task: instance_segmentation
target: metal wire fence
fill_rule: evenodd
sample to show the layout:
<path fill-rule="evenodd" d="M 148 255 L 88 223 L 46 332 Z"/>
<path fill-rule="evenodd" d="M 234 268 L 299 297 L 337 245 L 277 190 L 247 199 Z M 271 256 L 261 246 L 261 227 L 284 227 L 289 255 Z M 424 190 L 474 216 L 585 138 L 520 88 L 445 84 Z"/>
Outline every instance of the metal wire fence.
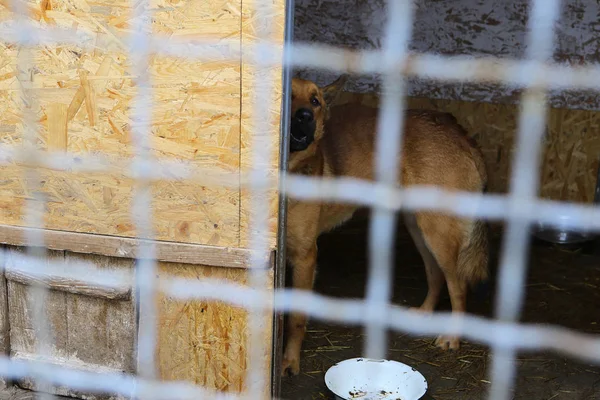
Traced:
<path fill-rule="evenodd" d="M 384 46 L 381 50 L 351 51 L 308 43 L 282 44 L 269 42 L 271 1 L 255 0 L 258 26 L 256 43 L 239 48 L 239 43 L 186 41 L 168 39 L 151 34 L 148 1 L 136 1 L 132 3 L 135 14 L 126 50 L 130 53 L 138 89 L 133 114 L 134 159 L 109 161 L 97 155 L 84 158 L 71 154 L 37 154 L 33 142 L 36 127 L 33 116 L 24 113 L 25 137 L 23 146 L 0 146 L 0 163 L 25 162 L 32 193 L 36 192 L 36 166 L 72 172 L 109 172 L 117 166 L 137 181 L 132 213 L 140 237 L 152 238 L 149 183 L 155 180 L 186 180 L 214 186 L 247 187 L 258 193 L 271 189 L 275 183 L 260 167 L 266 165 L 272 145 L 263 135 L 256 135 L 252 171 L 246 176 L 205 173 L 181 161 L 157 161 L 148 156 L 152 90 L 147 71 L 149 53 L 214 60 L 238 60 L 242 55 L 256 66 L 254 130 L 267 131 L 268 104 L 272 103 L 273 82 L 268 73 L 271 66 L 308 67 L 331 71 L 382 75 L 384 90 L 379 115 L 375 183 L 348 178 L 322 179 L 288 175 L 280 188 L 290 197 L 309 200 L 344 201 L 374 209 L 369 236 L 370 266 L 365 300 L 342 300 L 290 289 L 278 289 L 274 294 L 261 289 L 266 278 L 263 267 L 268 244 L 265 238 L 255 234 L 250 244 L 255 253 L 249 288 L 217 280 L 193 281 L 172 278 L 161 285 L 161 290 L 174 298 L 217 300 L 248 309 L 253 317 L 249 336 L 250 360 L 247 392 L 238 396 L 219 393 L 188 384 L 156 381 L 154 353 L 156 342 L 153 275 L 156 268 L 155 250 L 150 240 L 139 248 L 137 275 L 132 277 L 92 267 L 64 269 L 40 258 L 39 249 L 29 254 L 2 254 L 3 261 L 41 277 L 55 276 L 86 281 L 114 289 L 133 279 L 140 292 L 140 332 L 138 340 L 138 376 L 82 372 L 35 362 L 0 357 L 0 375 L 12 379 L 31 377 L 42 383 L 67 386 L 90 392 L 104 392 L 146 399 L 214 398 L 219 399 L 258 398 L 267 377 L 262 372 L 259 316 L 266 311 L 299 311 L 320 319 L 361 325 L 367 328 L 365 356 L 378 358 L 386 355 L 385 329 L 425 335 L 453 334 L 493 347 L 490 399 L 509 400 L 515 374 L 514 360 L 516 351 L 549 349 L 600 364 L 600 338 L 555 326 L 518 324 L 524 292 L 529 227 L 533 222 L 557 223 L 557 215 L 570 216 L 569 227 L 600 231 L 600 211 L 592 206 L 537 200 L 537 172 L 546 111 L 545 92 L 551 89 L 600 89 L 600 67 L 566 67 L 547 63 L 553 52 L 554 25 L 559 15 L 560 0 L 532 0 L 529 20 L 528 52 L 525 60 L 442 56 L 430 54 L 410 54 L 407 50 L 413 22 L 413 5 L 411 0 L 390 0 Z M 458 82 L 495 82 L 525 88 L 521 104 L 516 152 L 509 195 L 457 193 L 434 187 L 399 188 L 397 172 L 403 114 L 397 111 L 404 107 L 404 80 L 408 76 Z M 507 222 L 501 255 L 495 319 L 438 312 L 430 316 L 417 315 L 390 303 L 390 286 L 393 262 L 391 237 L 395 226 L 395 214 L 399 210 L 436 210 L 457 215 Z M 26 18 L 26 8 L 21 0 L 11 1 L 18 19 L 0 24 L 0 41 L 20 45 L 26 50 L 43 45 L 69 44 L 92 49 L 92 37 L 35 25 Z M 42 354 L 51 341 L 42 306 L 45 292 L 42 288 L 33 299 Z M 257 200 L 253 204 L 252 231 L 264 232 L 269 213 L 264 203 Z M 41 213 L 44 197 L 38 197 L 25 208 L 29 226 L 42 228 Z M 20 53 L 18 71 L 26 71 L 32 60 L 27 51 Z M 43 247 L 43 235 L 28 237 L 32 249 Z M 34 103 L 27 88 L 28 76 L 20 76 L 24 97 Z"/>

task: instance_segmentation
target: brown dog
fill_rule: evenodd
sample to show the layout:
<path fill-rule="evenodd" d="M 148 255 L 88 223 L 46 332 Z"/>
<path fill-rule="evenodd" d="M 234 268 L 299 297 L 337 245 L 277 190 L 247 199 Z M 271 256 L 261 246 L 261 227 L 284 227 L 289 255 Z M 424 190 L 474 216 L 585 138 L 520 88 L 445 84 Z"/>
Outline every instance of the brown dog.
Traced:
<path fill-rule="evenodd" d="M 376 109 L 355 104 L 329 107 L 341 91 L 345 81 L 344 77 L 321 89 L 311 81 L 294 79 L 292 83 L 292 113 L 289 169 L 291 173 L 328 177 L 347 176 L 370 180 L 374 178 L 374 143 L 378 113 Z M 419 310 L 432 313 L 437 304 L 442 287 L 447 281 L 453 312 L 465 312 L 468 285 L 487 279 L 487 229 L 485 223 L 427 211 L 404 215 L 406 225 L 424 261 L 428 283 L 428 293 Z M 486 188 L 487 176 L 482 154 L 451 114 L 434 111 L 408 110 L 405 118 L 401 176 L 402 186 L 421 184 L 437 185 L 450 190 L 481 192 Z M 330 230 L 351 218 L 357 207 L 352 205 L 305 202 L 290 199 L 288 207 L 287 238 L 286 242 L 288 258 L 292 268 L 293 288 L 312 290 L 317 257 L 317 239 L 321 233 Z M 307 320 L 305 315 L 292 313 L 289 318 L 282 373 L 298 374 L 300 356 Z M 458 349 L 459 338 L 439 336 L 435 344 L 444 349 Z"/>

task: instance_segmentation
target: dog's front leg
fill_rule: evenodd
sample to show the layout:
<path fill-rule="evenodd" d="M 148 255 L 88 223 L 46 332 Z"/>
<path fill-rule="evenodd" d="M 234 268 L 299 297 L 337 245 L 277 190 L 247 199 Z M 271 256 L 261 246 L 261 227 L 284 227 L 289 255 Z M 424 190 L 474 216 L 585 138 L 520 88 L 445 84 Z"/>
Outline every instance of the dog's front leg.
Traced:
<path fill-rule="evenodd" d="M 287 343 L 284 355 L 282 370 L 282 375 L 286 374 L 288 370 L 293 375 L 297 375 L 300 370 L 300 355 L 302 344 L 305 334 L 308 317 L 302 313 L 291 312 L 289 316 L 287 330 Z M 303 290 L 312 290 L 314 282 L 317 257 L 317 247 L 315 242 L 312 246 L 305 251 L 298 252 L 296 251 L 291 254 L 289 259 L 292 269 L 293 288 Z"/>

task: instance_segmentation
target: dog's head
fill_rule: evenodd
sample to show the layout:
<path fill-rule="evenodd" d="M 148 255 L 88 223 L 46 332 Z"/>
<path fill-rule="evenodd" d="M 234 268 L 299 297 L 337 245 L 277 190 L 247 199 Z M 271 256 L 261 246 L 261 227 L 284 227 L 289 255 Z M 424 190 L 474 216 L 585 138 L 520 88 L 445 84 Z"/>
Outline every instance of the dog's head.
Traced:
<path fill-rule="evenodd" d="M 292 93 L 290 137 L 290 152 L 295 152 L 307 149 L 311 144 L 319 141 L 323 134 L 324 124 L 328 117 L 328 108 L 334 101 L 343 88 L 347 80 L 347 76 L 343 75 L 334 82 L 327 86 L 320 88 L 312 81 L 295 78 L 292 81 Z"/>

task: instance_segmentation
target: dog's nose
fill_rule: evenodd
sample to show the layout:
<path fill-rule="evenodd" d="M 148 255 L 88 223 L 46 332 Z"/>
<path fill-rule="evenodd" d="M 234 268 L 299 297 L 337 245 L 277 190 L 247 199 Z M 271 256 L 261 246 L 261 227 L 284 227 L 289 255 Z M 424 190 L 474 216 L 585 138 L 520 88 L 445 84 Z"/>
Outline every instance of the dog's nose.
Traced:
<path fill-rule="evenodd" d="M 305 123 L 309 123 L 313 121 L 314 117 L 314 115 L 312 111 L 308 109 L 304 108 L 300 109 L 296 112 L 295 117 L 301 122 Z"/>

